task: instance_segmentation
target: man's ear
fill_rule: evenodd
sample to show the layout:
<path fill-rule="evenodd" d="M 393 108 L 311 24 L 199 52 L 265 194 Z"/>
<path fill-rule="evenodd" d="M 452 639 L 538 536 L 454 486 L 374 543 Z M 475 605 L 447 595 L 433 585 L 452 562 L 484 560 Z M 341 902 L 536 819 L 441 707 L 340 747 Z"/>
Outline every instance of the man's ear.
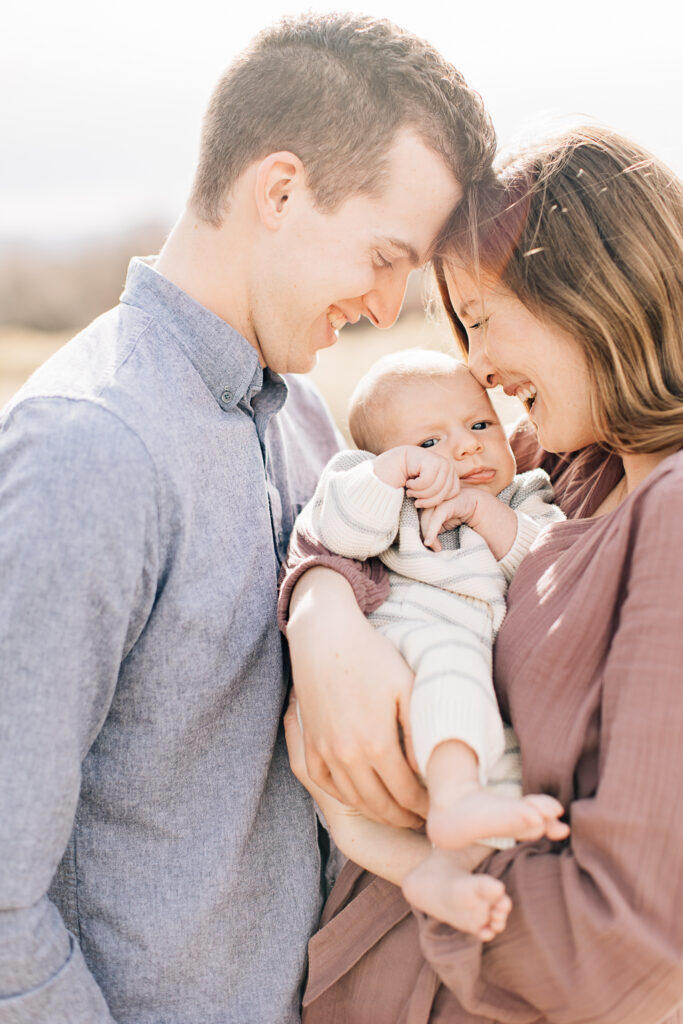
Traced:
<path fill-rule="evenodd" d="M 278 230 L 281 224 L 288 214 L 293 199 L 307 188 L 305 169 L 299 157 L 287 150 L 270 154 L 257 166 L 255 185 L 255 200 L 260 221 L 270 230 Z"/>

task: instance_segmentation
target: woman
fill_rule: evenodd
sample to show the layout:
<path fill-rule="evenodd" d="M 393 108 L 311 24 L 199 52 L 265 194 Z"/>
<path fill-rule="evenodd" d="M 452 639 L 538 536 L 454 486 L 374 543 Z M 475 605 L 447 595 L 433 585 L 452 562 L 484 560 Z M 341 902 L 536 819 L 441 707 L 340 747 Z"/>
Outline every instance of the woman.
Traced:
<path fill-rule="evenodd" d="M 494 668 L 498 700 L 521 740 L 525 790 L 552 792 L 569 810 L 571 837 L 559 845 L 543 840 L 488 855 L 478 868 L 503 880 L 514 905 L 504 932 L 488 944 L 453 930 L 448 922 L 449 858 L 473 868 L 483 856 L 474 849 L 443 855 L 440 867 L 424 871 L 425 838 L 356 816 L 330 799 L 329 792 L 364 810 L 370 799 L 348 799 L 354 783 L 337 768 L 321 792 L 306 776 L 300 737 L 290 714 L 293 765 L 320 801 L 342 849 L 381 879 L 347 863 L 328 901 L 321 930 L 313 939 L 304 1017 L 306 1024 L 410 1021 L 497 1022 L 595 1021 L 634 1024 L 683 1022 L 683 917 L 677 912 L 683 893 L 683 776 L 677 764 L 683 738 L 683 704 L 679 696 L 683 659 L 683 339 L 683 188 L 670 172 L 636 146 L 604 129 L 577 130 L 524 154 L 504 168 L 496 188 L 481 196 L 476 246 L 461 212 L 451 226 L 451 250 L 436 266 L 444 303 L 476 377 L 487 386 L 499 384 L 525 402 L 531 424 L 514 438 L 520 471 L 542 463 L 550 472 L 568 521 L 548 527 L 523 563 L 509 590 L 507 616 L 498 637 Z M 344 621 L 346 648 L 356 652 L 366 640 L 360 621 L 346 616 L 352 589 L 333 584 L 339 604 L 326 616 L 329 569 L 318 568 L 297 586 L 297 603 L 288 632 L 304 726 L 315 731 L 322 673 L 338 674 L 338 621 Z M 348 563 L 341 568 L 366 606 L 379 577 Z M 340 567 L 330 556 L 311 556 L 301 564 Z M 385 671 L 380 653 L 372 664 L 373 677 Z M 415 912 L 403 901 L 395 884 L 401 884 Z M 328 650 L 328 664 L 314 653 Z"/>

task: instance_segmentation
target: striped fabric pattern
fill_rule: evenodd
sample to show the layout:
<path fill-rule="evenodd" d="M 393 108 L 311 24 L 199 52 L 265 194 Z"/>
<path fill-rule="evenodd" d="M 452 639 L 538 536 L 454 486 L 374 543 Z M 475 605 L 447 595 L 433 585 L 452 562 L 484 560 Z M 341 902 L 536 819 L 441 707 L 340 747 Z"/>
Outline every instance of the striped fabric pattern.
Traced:
<path fill-rule="evenodd" d="M 404 489 L 388 486 L 373 473 L 373 455 L 359 451 L 343 451 L 334 456 L 323 473 L 314 496 L 303 513 L 306 530 L 332 552 L 357 560 L 378 556 L 390 572 L 390 596 L 368 619 L 393 641 L 416 675 L 411 708 L 411 726 L 416 757 L 422 774 L 434 748 L 444 740 L 459 739 L 471 746 L 478 755 L 481 781 L 485 786 L 493 772 L 498 785 L 520 784 L 519 757 L 503 757 L 506 741 L 492 682 L 492 647 L 505 614 L 505 590 L 523 557 L 544 525 L 565 518 L 552 501 L 552 490 L 547 475 L 539 469 L 520 475 L 498 496 L 517 513 L 518 529 L 514 544 L 503 560 L 498 562 L 482 537 L 465 525 L 440 535 L 443 551 L 426 549 L 421 539 L 418 513 L 412 499 L 405 498 Z M 515 747 L 514 733 L 507 746 Z"/>

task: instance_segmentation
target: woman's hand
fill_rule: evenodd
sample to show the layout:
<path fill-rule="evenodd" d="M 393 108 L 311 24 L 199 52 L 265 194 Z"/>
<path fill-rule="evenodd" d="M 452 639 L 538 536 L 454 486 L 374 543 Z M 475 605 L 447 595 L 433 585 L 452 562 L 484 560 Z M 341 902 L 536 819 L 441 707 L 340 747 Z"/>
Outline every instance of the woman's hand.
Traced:
<path fill-rule="evenodd" d="M 431 852 L 431 845 L 423 833 L 371 821 L 354 808 L 341 803 L 314 783 L 307 770 L 304 749 L 304 740 L 295 693 L 293 689 L 284 721 L 285 733 L 292 770 L 319 806 L 335 844 L 344 855 L 367 870 L 400 886 L 407 875 L 427 859 Z"/>
<path fill-rule="evenodd" d="M 284 720 L 284 727 L 290 765 L 292 772 L 309 793 L 320 809 L 331 830 L 338 817 L 360 815 L 355 809 L 342 803 L 315 783 L 308 772 L 305 755 L 303 732 L 295 689 L 292 687 Z"/>
<path fill-rule="evenodd" d="M 325 568 L 313 568 L 304 575 L 294 590 L 287 634 L 304 735 L 305 762 L 312 782 L 342 803 L 355 808 L 368 818 L 396 826 L 417 827 L 427 814 L 427 793 L 418 781 L 401 744 L 401 731 L 410 757 L 409 704 L 414 676 L 392 643 L 371 627 L 357 605 L 351 586 L 340 574 Z"/>

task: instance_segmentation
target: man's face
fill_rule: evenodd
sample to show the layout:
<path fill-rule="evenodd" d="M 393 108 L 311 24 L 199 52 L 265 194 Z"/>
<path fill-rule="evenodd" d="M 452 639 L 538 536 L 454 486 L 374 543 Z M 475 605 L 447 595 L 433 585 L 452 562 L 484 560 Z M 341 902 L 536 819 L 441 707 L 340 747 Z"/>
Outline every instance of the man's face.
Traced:
<path fill-rule="evenodd" d="M 398 136 L 389 153 L 387 178 L 380 198 L 354 195 L 332 213 L 319 212 L 308 189 L 294 197 L 279 231 L 263 233 L 251 269 L 249 303 L 249 332 L 263 364 L 278 372 L 308 372 L 315 364 L 317 350 L 334 345 L 340 329 L 348 322 L 356 323 L 363 315 L 379 328 L 393 325 L 401 308 L 409 272 L 426 261 L 432 244 L 463 192 L 445 163 L 414 134 L 405 131 Z"/>

